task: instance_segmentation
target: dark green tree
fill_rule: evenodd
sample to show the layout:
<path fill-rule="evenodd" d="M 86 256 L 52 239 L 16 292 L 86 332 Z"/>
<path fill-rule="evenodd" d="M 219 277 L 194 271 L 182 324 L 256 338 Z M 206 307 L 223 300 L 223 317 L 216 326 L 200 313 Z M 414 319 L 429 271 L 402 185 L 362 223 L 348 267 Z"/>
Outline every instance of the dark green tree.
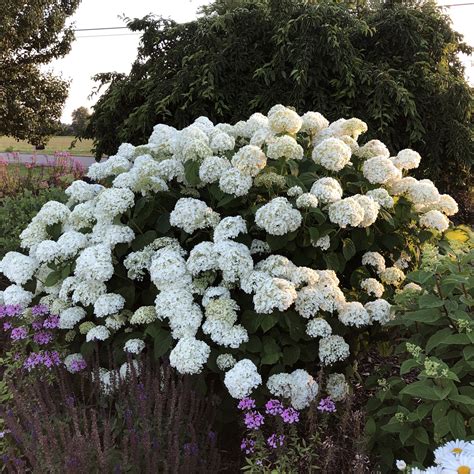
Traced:
<path fill-rule="evenodd" d="M 76 109 L 72 112 L 72 122 L 71 127 L 72 125 L 73 133 L 77 136 L 83 134 L 86 128 L 91 115 L 89 109 L 85 107 L 81 106 Z"/>
<path fill-rule="evenodd" d="M 65 27 L 66 19 L 73 14 L 81 0 L 9 0 L 1 2 L 0 29 L 0 135 L 8 135 L 20 139 L 25 139 L 36 145 L 43 144 L 47 136 L 55 131 L 68 90 L 68 82 L 41 70 L 41 66 L 47 64 L 53 59 L 64 56 L 69 50 L 74 36 L 71 26 Z"/>
<path fill-rule="evenodd" d="M 410 147 L 420 152 L 424 159 L 418 175 L 434 179 L 444 191 L 453 192 L 468 179 L 474 153 L 472 106 L 472 90 L 464 78 L 464 70 L 457 56 L 461 52 L 468 53 L 472 50 L 451 27 L 448 17 L 433 3 L 411 4 L 393 2 L 389 4 L 359 3 L 354 7 L 332 1 L 272 0 L 264 1 L 220 0 L 204 10 L 204 15 L 196 21 L 182 24 L 150 16 L 129 22 L 129 29 L 143 32 L 138 56 L 129 75 L 104 74 L 97 77 L 108 89 L 97 103 L 86 134 L 95 139 L 97 154 L 114 154 L 120 142 L 145 143 L 154 124 L 162 122 L 181 128 L 203 114 L 215 121 L 233 123 L 256 111 L 266 111 L 277 102 L 292 106 L 298 111 L 313 110 L 321 112 L 329 119 L 356 116 L 368 122 L 370 133 L 365 139 L 381 138 L 392 151 Z"/>

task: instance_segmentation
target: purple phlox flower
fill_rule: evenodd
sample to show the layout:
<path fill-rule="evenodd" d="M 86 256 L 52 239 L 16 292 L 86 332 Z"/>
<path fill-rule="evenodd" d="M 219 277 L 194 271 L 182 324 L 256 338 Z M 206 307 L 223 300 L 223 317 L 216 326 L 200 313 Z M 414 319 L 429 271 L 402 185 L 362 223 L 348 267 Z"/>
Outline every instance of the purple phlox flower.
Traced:
<path fill-rule="evenodd" d="M 17 361 L 19 360 L 21 356 L 20 353 L 18 353 L 18 352 L 14 354 L 13 357 L 14 360 Z"/>
<path fill-rule="evenodd" d="M 251 398 L 244 398 L 240 400 L 238 404 L 238 408 L 241 410 L 250 410 L 255 408 L 256 407 L 255 400 Z"/>
<path fill-rule="evenodd" d="M 58 352 L 56 351 L 45 351 L 43 355 L 43 365 L 48 368 L 50 368 L 54 366 L 57 366 L 61 364 L 61 360 Z"/>
<path fill-rule="evenodd" d="M 35 368 L 39 365 L 43 363 L 43 355 L 40 353 L 31 352 L 25 361 L 23 365 L 23 366 L 26 370 L 30 371 Z"/>
<path fill-rule="evenodd" d="M 0 318 L 9 317 L 15 317 L 20 315 L 23 311 L 23 310 L 22 306 L 18 305 L 7 305 L 3 306 L 0 306 Z"/>
<path fill-rule="evenodd" d="M 41 321 L 34 321 L 33 320 L 32 325 L 33 330 L 38 331 L 43 328 L 43 322 Z"/>
<path fill-rule="evenodd" d="M 70 364 L 70 365 L 69 369 L 71 373 L 75 373 L 79 372 L 83 370 L 87 367 L 87 364 L 85 360 L 83 359 L 76 359 L 78 360 L 73 360 Z"/>
<path fill-rule="evenodd" d="M 7 429 L 3 431 L 0 431 L 0 439 L 4 438 L 6 434 L 10 433 L 10 430 Z"/>
<path fill-rule="evenodd" d="M 29 354 L 28 358 L 24 362 L 23 366 L 26 370 L 30 371 L 40 365 L 42 365 L 49 369 L 54 366 L 57 366 L 61 364 L 61 360 L 58 351 L 44 351 L 37 353 L 33 352 Z"/>
<path fill-rule="evenodd" d="M 276 415 L 280 415 L 284 409 L 283 405 L 280 401 L 275 399 L 270 399 L 265 405 L 266 412 L 267 414 Z"/>
<path fill-rule="evenodd" d="M 53 315 L 44 320 L 43 327 L 47 329 L 54 329 L 58 327 L 59 323 L 59 316 L 55 315 Z"/>
<path fill-rule="evenodd" d="M 267 439 L 267 443 L 271 448 L 275 449 L 280 446 L 280 447 L 283 446 L 285 437 L 284 435 L 278 435 L 274 433 L 268 438 Z"/>
<path fill-rule="evenodd" d="M 336 407 L 335 404 L 330 397 L 326 397 L 328 398 L 321 399 L 319 403 L 317 408 L 319 411 L 324 412 L 332 413 L 336 411 Z"/>
<path fill-rule="evenodd" d="M 251 439 L 245 438 L 243 438 L 241 442 L 241 450 L 245 452 L 245 454 L 251 454 L 254 452 L 255 446 L 255 441 Z"/>
<path fill-rule="evenodd" d="M 33 336 L 33 338 L 34 342 L 40 345 L 44 345 L 48 344 L 52 341 L 53 337 L 53 336 L 50 332 L 46 331 L 41 331 L 37 333 Z"/>
<path fill-rule="evenodd" d="M 245 414 L 244 418 L 244 422 L 247 428 L 250 429 L 257 430 L 258 428 L 264 424 L 264 416 L 260 413 L 257 411 L 250 411 Z"/>
<path fill-rule="evenodd" d="M 6 331 L 7 331 L 12 328 L 12 324 L 8 322 L 4 322 L 6 323 L 3 323 L 3 330 Z"/>
<path fill-rule="evenodd" d="M 290 424 L 291 424 L 295 423 L 299 421 L 299 412 L 294 409 L 290 407 L 290 408 L 285 409 L 281 412 L 281 416 L 284 422 Z"/>
<path fill-rule="evenodd" d="M 27 329 L 25 327 L 21 326 L 22 327 L 19 327 L 12 329 L 10 336 L 11 339 L 15 341 L 19 340 L 24 339 L 27 337 L 28 333 Z"/>
<path fill-rule="evenodd" d="M 35 306 L 31 307 L 32 315 L 36 317 L 40 316 L 44 316 L 48 314 L 49 312 L 48 306 L 40 304 Z"/>
<path fill-rule="evenodd" d="M 186 443 L 183 445 L 183 449 L 186 455 L 191 456 L 196 456 L 198 453 L 198 447 L 196 443 L 190 442 L 191 443 Z"/>

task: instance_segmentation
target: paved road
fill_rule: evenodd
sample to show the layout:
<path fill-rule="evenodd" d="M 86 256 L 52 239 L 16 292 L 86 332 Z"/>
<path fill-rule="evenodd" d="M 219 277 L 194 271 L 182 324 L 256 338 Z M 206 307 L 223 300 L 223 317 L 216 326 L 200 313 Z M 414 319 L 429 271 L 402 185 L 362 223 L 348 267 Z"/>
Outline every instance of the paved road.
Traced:
<path fill-rule="evenodd" d="M 55 163 L 56 159 L 53 155 L 48 155 L 37 153 L 36 155 L 28 154 L 18 154 L 0 153 L 0 159 L 5 159 L 10 162 L 14 163 L 18 163 L 18 162 L 26 164 L 30 163 L 34 161 L 38 164 L 50 165 Z M 95 158 L 87 156 L 75 156 L 71 155 L 71 159 L 80 164 L 87 169 L 91 164 L 95 162 Z"/>

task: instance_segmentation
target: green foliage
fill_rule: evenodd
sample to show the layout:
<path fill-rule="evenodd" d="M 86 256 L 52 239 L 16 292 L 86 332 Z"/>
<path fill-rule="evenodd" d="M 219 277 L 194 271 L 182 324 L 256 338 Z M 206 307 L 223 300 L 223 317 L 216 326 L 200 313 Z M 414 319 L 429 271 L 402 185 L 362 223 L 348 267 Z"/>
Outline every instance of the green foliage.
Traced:
<path fill-rule="evenodd" d="M 78 136 L 83 134 L 87 126 L 90 116 L 89 110 L 85 107 L 81 106 L 72 112 L 72 119 L 71 128 L 74 134 L 74 135 Z"/>
<path fill-rule="evenodd" d="M 104 85 L 110 83 L 110 87 L 98 101 L 86 135 L 95 139 L 97 156 L 114 153 L 121 142 L 144 143 L 157 122 L 180 127 L 187 125 L 197 116 L 204 115 L 214 121 L 234 123 L 257 111 L 265 112 L 276 103 L 291 105 L 299 111 L 316 110 L 332 120 L 342 117 L 357 116 L 368 123 L 370 132 L 366 139 L 379 138 L 394 152 L 406 147 L 414 148 L 424 157 L 419 174 L 434 179 L 444 192 L 456 191 L 457 185 L 468 179 L 473 156 L 472 90 L 465 81 L 458 53 L 471 50 L 451 28 L 448 17 L 432 4 L 389 3 L 382 6 L 352 10 L 342 3 L 280 0 L 252 2 L 217 2 L 204 10 L 208 14 L 184 25 L 151 16 L 128 23 L 131 30 L 143 32 L 138 57 L 129 75 L 105 74 L 96 77 Z"/>
<path fill-rule="evenodd" d="M 411 281 L 421 286 L 422 290 L 404 290 L 396 296 L 398 307 L 398 317 L 395 322 L 402 336 L 396 351 L 400 361 L 399 374 L 384 378 L 380 374 L 370 377 L 368 383 L 379 385 L 376 394 L 368 403 L 369 415 L 366 430 L 373 451 L 378 454 L 384 472 L 392 472 L 394 459 L 400 459 L 421 464 L 426 460 L 427 454 L 444 441 L 456 439 L 474 439 L 474 320 L 473 316 L 474 294 L 474 252 L 472 238 L 470 242 L 457 242 L 455 251 L 445 245 L 445 252 L 442 256 L 433 248 L 428 248 L 424 254 L 422 269 L 407 276 Z"/>
<path fill-rule="evenodd" d="M 62 189 L 56 188 L 42 190 L 35 194 L 29 190 L 25 190 L 16 196 L 2 198 L 0 202 L 0 259 L 9 251 L 20 251 L 20 243 L 19 236 L 22 231 L 45 203 L 51 200 L 56 200 L 62 202 L 66 202 L 66 197 Z"/>
<path fill-rule="evenodd" d="M 68 82 L 41 70 L 43 65 L 68 53 L 74 36 L 72 26 L 65 27 L 66 20 L 74 13 L 81 0 L 54 0 L 50 1 L 36 0 L 25 2 L 21 0 L 2 2 L 2 12 L 0 23 L 0 135 L 8 135 L 20 139 L 26 139 L 36 145 L 44 144 L 45 138 L 55 131 L 67 93 Z"/>

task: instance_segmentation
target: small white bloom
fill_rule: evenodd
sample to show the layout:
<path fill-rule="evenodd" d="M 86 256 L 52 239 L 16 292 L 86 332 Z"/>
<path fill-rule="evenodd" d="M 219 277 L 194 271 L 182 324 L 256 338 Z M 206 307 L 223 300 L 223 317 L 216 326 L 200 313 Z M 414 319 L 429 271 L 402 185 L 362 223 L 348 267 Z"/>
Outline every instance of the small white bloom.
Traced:
<path fill-rule="evenodd" d="M 109 329 L 105 326 L 98 325 L 93 328 L 92 328 L 87 332 L 86 336 L 86 340 L 87 342 L 92 341 L 103 341 L 109 338 L 110 334 L 110 333 Z"/>
<path fill-rule="evenodd" d="M 327 235 L 320 238 L 315 242 L 312 245 L 315 247 L 320 248 L 324 251 L 329 249 L 330 245 L 330 237 Z"/>
<path fill-rule="evenodd" d="M 443 214 L 437 210 L 431 210 L 426 213 L 420 216 L 419 222 L 422 227 L 431 228 L 436 230 L 440 232 L 445 232 L 449 227 L 449 219 Z"/>
<path fill-rule="evenodd" d="M 396 460 L 396 466 L 398 470 L 403 471 L 407 468 L 407 465 L 405 461 L 401 460 Z"/>
<path fill-rule="evenodd" d="M 255 221 L 258 226 L 264 229 L 268 233 L 272 235 L 284 235 L 297 229 L 300 227 L 302 221 L 302 217 L 299 211 L 293 208 L 287 199 L 283 197 L 278 197 L 273 199 L 267 204 L 258 209 L 255 216 Z"/>
<path fill-rule="evenodd" d="M 336 138 L 328 138 L 315 147 L 312 153 L 312 158 L 315 163 L 319 164 L 325 168 L 332 171 L 340 171 L 350 162 L 351 154 L 351 148 L 342 141 Z"/>
<path fill-rule="evenodd" d="M 145 347 L 145 343 L 143 340 L 139 339 L 129 339 L 125 344 L 123 350 L 126 352 L 134 354 L 138 354 L 142 352 L 143 351 Z"/>
<path fill-rule="evenodd" d="M 361 225 L 363 222 L 365 214 L 363 207 L 359 203 L 357 199 L 353 197 L 348 197 L 332 203 L 329 207 L 329 217 L 330 221 L 338 225 L 342 228 L 349 226 L 355 227 Z"/>
<path fill-rule="evenodd" d="M 210 227 L 214 227 L 219 221 L 219 214 L 214 211 L 203 201 L 192 198 L 181 198 L 177 201 L 173 210 L 170 215 L 170 224 L 173 226 L 178 227 L 190 234 L 199 229 Z"/>
<path fill-rule="evenodd" d="M 403 170 L 408 170 L 418 168 L 421 160 L 421 156 L 416 151 L 409 149 L 404 149 L 399 152 L 396 157 L 392 158 L 392 160 L 396 167 Z"/>
<path fill-rule="evenodd" d="M 345 360 L 350 354 L 349 350 L 349 346 L 341 336 L 337 335 L 332 335 L 327 337 L 321 338 L 319 344 L 319 356 L 320 360 L 323 365 L 331 365 L 339 361 Z"/>
<path fill-rule="evenodd" d="M 384 291 L 384 287 L 379 281 L 374 278 L 368 278 L 361 281 L 361 288 L 366 291 L 368 295 L 370 295 L 374 296 L 378 298 L 381 297 Z"/>
<path fill-rule="evenodd" d="M 214 234 L 213 238 L 214 242 L 232 239 L 236 237 L 240 234 L 247 234 L 247 228 L 246 221 L 240 216 L 232 216 L 230 217 L 226 217 L 221 220 L 214 229 Z"/>
<path fill-rule="evenodd" d="M 333 178 L 326 177 L 318 180 L 314 183 L 310 191 L 313 194 L 323 203 L 333 203 L 341 199 L 343 194 L 342 188 L 338 181 Z"/>
<path fill-rule="evenodd" d="M 329 396 L 335 401 L 342 401 L 346 397 L 349 392 L 349 385 L 346 381 L 344 374 L 337 373 L 333 373 L 328 376 L 328 379 L 326 385 L 326 389 Z"/>
<path fill-rule="evenodd" d="M 235 364 L 225 375 L 224 379 L 224 383 L 232 397 L 239 400 L 249 396 L 253 390 L 262 384 L 262 379 L 254 363 L 248 359 L 243 359 Z"/>
<path fill-rule="evenodd" d="M 325 319 L 321 318 L 314 318 L 309 321 L 307 325 L 306 332 L 309 336 L 314 338 L 321 337 L 326 337 L 332 335 L 332 329 L 329 323 Z"/>
<path fill-rule="evenodd" d="M 233 367 L 236 363 L 236 359 L 234 358 L 232 354 L 220 354 L 216 359 L 216 363 L 219 369 L 223 371 L 227 370 Z"/>
<path fill-rule="evenodd" d="M 33 298 L 33 294 L 31 292 L 24 290 L 21 286 L 15 285 L 9 285 L 3 292 L 3 299 L 5 305 L 18 305 L 24 308 L 28 307 L 31 302 Z"/>
<path fill-rule="evenodd" d="M 22 285 L 32 278 L 38 266 L 38 264 L 36 260 L 28 256 L 15 252 L 8 252 L 0 261 L 0 273 L 2 273 L 12 282 L 18 285 Z"/>
<path fill-rule="evenodd" d="M 393 319 L 393 315 L 390 303 L 383 299 L 378 299 L 371 302 L 366 303 L 365 307 L 372 321 L 376 321 L 383 325 L 387 323 L 392 319 Z"/>
<path fill-rule="evenodd" d="M 100 296 L 94 304 L 94 314 L 98 317 L 103 317 L 117 313 L 124 307 L 125 303 L 125 299 L 121 295 L 112 293 L 108 293 Z"/>
<path fill-rule="evenodd" d="M 297 198 L 296 203 L 297 208 L 302 209 L 304 209 L 317 208 L 318 204 L 318 200 L 316 196 L 314 194 L 310 193 L 304 193 Z"/>
<path fill-rule="evenodd" d="M 252 177 L 248 175 L 244 174 L 238 169 L 234 168 L 231 168 L 223 172 L 219 180 L 219 186 L 222 191 L 228 194 L 234 195 L 236 197 L 247 195 L 252 186 Z"/>
<path fill-rule="evenodd" d="M 371 140 L 359 148 L 356 154 L 361 158 L 366 159 L 370 159 L 374 157 L 382 157 L 387 158 L 391 155 L 385 144 L 378 140 Z"/>
<path fill-rule="evenodd" d="M 303 159 L 304 151 L 302 147 L 297 142 L 293 137 L 286 135 L 276 137 L 270 140 L 267 150 L 267 154 L 268 158 L 276 160 L 280 158 L 284 158 L 298 161 Z"/>
<path fill-rule="evenodd" d="M 238 170 L 244 175 L 254 177 L 266 166 L 267 159 L 264 152 L 259 147 L 252 145 L 246 145 L 239 150 L 231 159 L 232 166 Z"/>
<path fill-rule="evenodd" d="M 384 184 L 402 177 L 401 172 L 393 163 L 390 159 L 382 156 L 376 156 L 371 158 L 370 158 L 363 163 L 363 175 L 371 184 Z"/>
<path fill-rule="evenodd" d="M 272 107 L 268 113 L 268 123 L 270 128 L 276 133 L 285 133 L 294 134 L 298 132 L 302 126 L 303 121 L 296 112 L 288 108 L 281 105 L 276 105 Z"/>

